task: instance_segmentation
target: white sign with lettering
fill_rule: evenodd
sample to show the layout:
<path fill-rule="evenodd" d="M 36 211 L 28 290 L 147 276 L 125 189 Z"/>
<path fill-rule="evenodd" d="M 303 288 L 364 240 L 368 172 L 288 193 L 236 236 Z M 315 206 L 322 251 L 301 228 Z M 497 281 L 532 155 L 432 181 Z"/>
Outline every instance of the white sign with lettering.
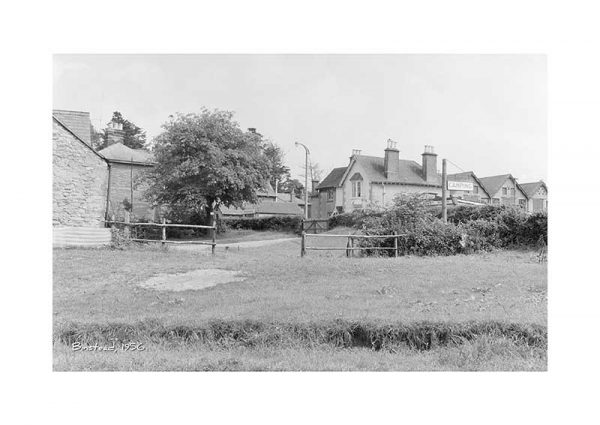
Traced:
<path fill-rule="evenodd" d="M 457 181 L 448 181 L 448 189 L 451 190 L 473 191 L 473 183 L 471 182 Z"/>

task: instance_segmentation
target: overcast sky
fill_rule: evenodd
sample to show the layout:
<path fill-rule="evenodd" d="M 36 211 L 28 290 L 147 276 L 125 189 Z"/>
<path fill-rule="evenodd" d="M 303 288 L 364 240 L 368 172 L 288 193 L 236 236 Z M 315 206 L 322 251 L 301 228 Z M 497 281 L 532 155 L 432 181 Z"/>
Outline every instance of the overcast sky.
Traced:
<path fill-rule="evenodd" d="M 541 55 L 56 55 L 54 59 L 54 108 L 89 111 L 95 128 L 103 128 L 115 109 L 146 131 L 149 138 L 155 137 L 170 114 L 197 112 L 203 107 L 231 110 L 242 128 L 256 127 L 258 131 L 282 147 L 295 178 L 302 173 L 304 150 L 294 147 L 294 141 L 300 141 L 310 148 L 312 161 L 318 163 L 326 174 L 334 167 L 346 166 L 352 149 L 361 149 L 364 154 L 382 156 L 388 137 L 397 142 L 401 158 L 414 160 L 420 163 L 424 145 L 434 145 L 440 169 L 443 157 L 467 171 L 472 169 L 479 177 L 511 173 L 522 183 L 547 178 L 547 91 L 546 58 Z M 449 164 L 448 172 L 461 172 L 455 165 Z"/>

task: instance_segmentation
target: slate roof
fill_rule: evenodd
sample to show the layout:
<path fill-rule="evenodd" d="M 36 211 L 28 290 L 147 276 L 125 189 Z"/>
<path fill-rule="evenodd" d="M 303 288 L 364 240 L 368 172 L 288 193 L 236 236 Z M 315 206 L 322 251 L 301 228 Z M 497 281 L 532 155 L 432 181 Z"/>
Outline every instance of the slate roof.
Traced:
<path fill-rule="evenodd" d="M 516 187 L 522 192 L 524 196 L 528 198 L 529 196 L 525 191 L 522 186 L 522 185 L 517 182 L 511 174 L 506 174 L 502 175 L 492 176 L 479 178 L 484 188 L 490 195 L 490 196 L 494 196 L 500 189 L 503 185 L 506 180 L 510 179 L 514 180 Z"/>
<path fill-rule="evenodd" d="M 266 201 L 255 204 L 245 204 L 243 208 L 228 207 L 222 206 L 220 208 L 221 213 L 225 215 L 244 215 L 253 214 L 254 212 L 262 214 L 287 215 L 300 215 L 304 214 L 297 204 L 289 202 L 277 202 Z"/>
<path fill-rule="evenodd" d="M 547 189 L 546 183 L 541 180 L 537 182 L 525 183 L 520 184 L 521 188 L 525 192 L 526 196 L 530 198 L 534 196 L 538 189 L 542 186 Z"/>
<path fill-rule="evenodd" d="M 80 139 L 88 145 L 91 146 L 91 121 L 89 112 L 53 109 L 52 114 L 62 125 L 66 127 Z"/>
<path fill-rule="evenodd" d="M 260 202 L 255 205 L 257 213 L 267 214 L 290 215 L 302 215 L 303 211 L 299 207 L 297 204 L 289 202 Z"/>
<path fill-rule="evenodd" d="M 99 151 L 100 154 L 110 161 L 125 162 L 130 162 L 148 164 L 154 164 L 154 159 L 152 153 L 144 149 L 133 149 L 121 143 L 115 143 Z"/>
<path fill-rule="evenodd" d="M 346 171 L 347 167 L 340 167 L 338 168 L 334 168 L 326 177 L 317 187 L 317 189 L 321 189 L 335 187 L 339 186 L 344 175 Z"/>
<path fill-rule="evenodd" d="M 494 196 L 501 188 L 508 178 L 512 178 L 511 174 L 500 175 L 479 178 L 485 190 L 491 195 L 489 196 Z"/>
<path fill-rule="evenodd" d="M 438 174 L 436 181 L 432 183 L 425 180 L 422 171 L 422 166 L 417 162 L 410 160 L 400 160 L 399 174 L 390 178 L 386 178 L 384 171 L 384 158 L 380 157 L 361 155 L 355 155 L 348 167 L 335 168 L 323 181 L 317 188 L 320 189 L 331 187 L 338 187 L 341 183 L 347 171 L 355 162 L 360 165 L 366 174 L 365 178 L 372 182 L 383 183 L 409 184 L 413 185 L 436 186 L 441 186 L 441 175 Z"/>

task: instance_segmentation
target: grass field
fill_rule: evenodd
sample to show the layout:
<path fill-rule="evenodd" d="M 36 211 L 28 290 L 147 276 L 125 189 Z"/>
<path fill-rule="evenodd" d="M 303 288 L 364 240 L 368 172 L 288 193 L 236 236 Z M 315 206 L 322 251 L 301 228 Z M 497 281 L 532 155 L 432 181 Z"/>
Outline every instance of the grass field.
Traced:
<path fill-rule="evenodd" d="M 128 326 L 133 329 L 142 321 L 152 321 L 165 328 L 182 326 L 202 328 L 215 321 L 236 323 L 246 321 L 289 327 L 316 326 L 337 321 L 385 326 L 392 324 L 436 323 L 440 326 L 468 323 L 496 323 L 546 330 L 547 265 L 538 263 L 532 251 L 501 251 L 488 254 L 450 257 L 346 258 L 339 252 L 312 251 L 303 259 L 299 259 L 299 241 L 291 241 L 257 248 L 220 251 L 213 257 L 204 252 L 151 249 L 111 250 L 54 250 L 54 288 L 55 370 L 457 370 L 546 370 L 546 350 L 544 346 L 519 345 L 504 334 L 495 336 L 477 335 L 461 343 L 441 346 L 424 351 L 398 347 L 376 351 L 363 347 L 341 347 L 318 341 L 313 345 L 291 343 L 287 345 L 209 344 L 185 341 L 164 343 L 147 337 L 144 352 L 111 353 L 74 351 L 57 336 L 69 329 L 84 336 L 93 327 Z M 139 285 L 152 276 L 164 273 L 181 273 L 198 269 L 224 269 L 242 272 L 243 281 L 222 284 L 196 291 L 173 292 L 144 289 Z"/>

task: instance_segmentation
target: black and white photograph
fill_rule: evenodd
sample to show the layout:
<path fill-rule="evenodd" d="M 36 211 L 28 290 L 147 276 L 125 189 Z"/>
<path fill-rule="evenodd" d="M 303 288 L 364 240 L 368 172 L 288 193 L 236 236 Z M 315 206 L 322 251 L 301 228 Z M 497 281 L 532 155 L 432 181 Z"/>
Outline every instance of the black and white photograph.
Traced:
<path fill-rule="evenodd" d="M 509 424 L 594 423 L 600 323 L 598 272 L 598 159 L 600 155 L 600 31 L 597 7 L 593 1 L 552 2 L 532 0 L 317 1 L 229 0 L 116 1 L 36 0 L 6 4 L 2 14 L 2 197 L 2 380 L 6 392 L 0 418 L 7 424 L 367 424 L 376 423 Z"/>
<path fill-rule="evenodd" d="M 52 127 L 53 203 L 53 368 L 59 371 L 541 371 L 547 370 L 547 231 L 548 209 L 546 109 L 546 56 L 540 55 L 55 55 Z"/>

